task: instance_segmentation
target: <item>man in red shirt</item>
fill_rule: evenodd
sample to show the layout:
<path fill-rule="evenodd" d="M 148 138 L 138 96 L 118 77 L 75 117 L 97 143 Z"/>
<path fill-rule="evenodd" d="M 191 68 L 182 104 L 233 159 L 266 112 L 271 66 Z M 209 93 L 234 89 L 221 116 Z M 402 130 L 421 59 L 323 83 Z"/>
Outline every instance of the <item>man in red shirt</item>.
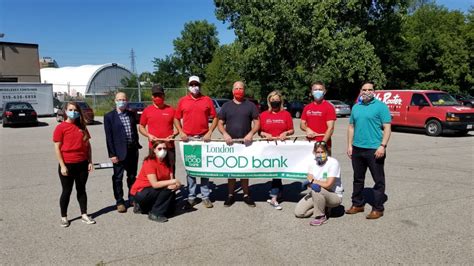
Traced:
<path fill-rule="evenodd" d="M 183 141 L 198 140 L 210 141 L 211 136 L 217 125 L 216 111 L 213 103 L 210 97 L 202 95 L 200 91 L 200 80 L 198 76 L 191 76 L 188 81 L 188 86 L 189 93 L 179 100 L 175 116 L 175 124 Z M 203 205 L 207 208 L 212 208 L 213 205 L 209 198 L 210 192 L 208 185 L 210 179 L 206 178 L 201 178 L 201 184 L 200 188 L 203 201 Z M 193 206 L 197 204 L 196 197 L 196 177 L 187 176 L 188 188 L 188 201 L 189 205 Z M 208 122 L 210 117 L 213 119 L 210 128 Z"/>
<path fill-rule="evenodd" d="M 334 106 L 330 103 L 323 99 L 326 92 L 325 84 L 319 81 L 312 84 L 311 89 L 311 93 L 314 99 L 313 102 L 305 106 L 302 114 L 300 128 L 305 131 L 308 139 L 326 143 L 329 153 L 331 146 L 331 137 L 333 133 L 336 119 L 336 114 Z"/>
<path fill-rule="evenodd" d="M 154 85 L 152 88 L 152 96 L 153 104 L 145 108 L 141 116 L 139 127 L 139 132 L 149 140 L 149 148 L 152 148 L 152 141 L 159 139 L 170 139 L 167 143 L 169 157 L 170 157 L 172 169 L 175 170 L 175 147 L 173 139 L 177 134 L 173 129 L 175 110 L 170 106 L 165 103 L 165 95 L 164 90 L 161 85 Z"/>

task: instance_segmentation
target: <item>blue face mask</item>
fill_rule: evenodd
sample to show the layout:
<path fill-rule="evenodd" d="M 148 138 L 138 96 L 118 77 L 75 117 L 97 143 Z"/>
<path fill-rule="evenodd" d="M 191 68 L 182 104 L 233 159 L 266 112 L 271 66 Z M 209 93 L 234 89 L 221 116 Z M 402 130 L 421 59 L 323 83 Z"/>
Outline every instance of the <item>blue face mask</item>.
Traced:
<path fill-rule="evenodd" d="M 116 107 L 122 110 L 125 109 L 126 105 L 127 105 L 127 101 L 115 101 Z"/>
<path fill-rule="evenodd" d="M 312 94 L 315 100 L 319 100 L 323 98 L 324 94 L 324 92 L 319 90 L 314 90 L 316 91 L 312 91 Z"/>
<path fill-rule="evenodd" d="M 67 111 L 66 113 L 67 117 L 71 119 L 72 120 L 74 120 L 80 117 L 80 113 L 77 111 Z"/>

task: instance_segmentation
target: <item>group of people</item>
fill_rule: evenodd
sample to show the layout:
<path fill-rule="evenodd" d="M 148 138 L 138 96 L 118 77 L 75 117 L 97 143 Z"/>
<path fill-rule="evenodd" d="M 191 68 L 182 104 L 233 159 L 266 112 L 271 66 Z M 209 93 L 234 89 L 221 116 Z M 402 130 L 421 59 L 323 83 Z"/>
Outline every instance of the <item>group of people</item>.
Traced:
<path fill-rule="evenodd" d="M 147 213 L 150 220 L 165 223 L 176 208 L 176 192 L 184 187 L 175 176 L 176 153 L 174 139 L 178 134 L 182 141 L 197 140 L 209 142 L 216 127 L 230 146 L 237 139 L 243 140 L 244 144 L 250 145 L 255 134 L 270 140 L 284 140 L 294 133 L 292 116 L 283 107 L 284 96 L 277 90 L 267 96 L 268 110 L 260 114 L 255 105 L 245 98 L 245 83 L 237 80 L 232 87 L 233 99 L 225 103 L 217 115 L 212 99 L 201 93 L 201 83 L 199 77 L 191 76 L 188 81 L 188 94 L 179 100 L 176 109 L 166 104 L 164 90 L 159 84 L 151 88 L 153 103 L 144 109 L 139 122 L 127 109 L 127 95 L 120 91 L 115 97 L 116 108 L 104 116 L 104 125 L 108 154 L 113 166 L 112 185 L 118 213 L 127 212 L 127 203 L 124 199 L 123 178 L 126 171 L 128 190 L 128 203 L 135 213 Z M 364 211 L 365 200 L 363 193 L 365 174 L 368 168 L 375 182 L 374 190 L 375 200 L 372 211 L 367 215 L 367 219 L 377 219 L 383 215 L 383 205 L 386 200 L 384 167 L 385 151 L 390 135 L 390 114 L 386 105 L 374 98 L 374 83 L 367 82 L 362 85 L 359 102 L 353 107 L 347 137 L 347 154 L 351 159 L 354 172 L 352 206 L 345 213 L 353 214 Z M 306 133 L 306 137 L 315 143 L 313 151 L 314 159 L 309 164 L 306 185 L 311 192 L 296 204 L 295 217 L 314 217 L 310 225 L 321 225 L 327 221 L 326 209 L 341 205 L 343 192 L 338 161 L 331 157 L 331 142 L 336 116 L 334 107 L 324 99 L 326 88 L 322 82 L 316 82 L 310 87 L 314 101 L 304 107 L 300 127 Z M 96 223 L 87 213 L 87 196 L 85 188 L 89 172 L 93 169 L 89 133 L 80 107 L 74 102 L 69 102 L 65 107 L 65 121 L 57 126 L 52 137 L 59 164 L 58 171 L 63 190 L 60 198 L 61 216 L 61 226 L 68 227 L 67 209 L 74 182 L 76 183 L 77 197 L 80 204 L 83 222 L 90 224 Z M 272 179 L 268 202 L 274 209 L 281 210 L 280 200 L 283 188 L 282 179 Z M 187 175 L 187 191 L 186 208 L 199 204 L 196 177 Z M 203 207 L 213 208 L 208 178 L 200 178 L 200 190 Z M 148 138 L 148 153 L 137 176 L 139 141 L 138 133 Z M 230 208 L 235 202 L 235 189 L 236 179 L 228 179 L 228 195 L 223 205 Z M 244 202 L 251 207 L 256 206 L 249 189 L 249 179 L 241 179 Z"/>

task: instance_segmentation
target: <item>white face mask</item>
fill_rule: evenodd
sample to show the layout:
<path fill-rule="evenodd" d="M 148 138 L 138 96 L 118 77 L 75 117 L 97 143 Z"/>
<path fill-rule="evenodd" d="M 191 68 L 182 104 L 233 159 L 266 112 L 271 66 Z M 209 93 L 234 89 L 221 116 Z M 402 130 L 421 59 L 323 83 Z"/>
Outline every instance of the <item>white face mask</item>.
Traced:
<path fill-rule="evenodd" d="M 167 150 L 166 149 L 162 149 L 160 150 L 155 150 L 155 155 L 160 159 L 161 159 L 165 158 L 167 154 Z"/>
<path fill-rule="evenodd" d="M 189 86 L 188 89 L 192 94 L 197 94 L 201 91 L 200 90 L 199 86 Z"/>

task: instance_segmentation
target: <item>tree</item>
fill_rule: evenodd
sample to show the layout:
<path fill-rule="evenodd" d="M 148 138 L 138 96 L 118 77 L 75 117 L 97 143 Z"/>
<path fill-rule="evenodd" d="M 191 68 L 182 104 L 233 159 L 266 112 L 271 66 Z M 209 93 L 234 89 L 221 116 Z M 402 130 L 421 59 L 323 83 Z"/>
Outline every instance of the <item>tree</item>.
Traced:
<path fill-rule="evenodd" d="M 408 44 L 408 48 L 403 59 L 402 64 L 404 68 L 402 73 L 408 84 L 428 82 L 437 83 L 447 85 L 455 85 L 458 91 L 466 92 L 471 89 L 474 84 L 472 69 L 472 22 L 466 23 L 468 19 L 460 11 L 448 11 L 446 8 L 431 4 L 421 6 L 407 20 L 404 30 L 404 35 Z"/>
<path fill-rule="evenodd" d="M 212 61 L 207 65 L 206 72 L 206 82 L 203 88 L 206 94 L 216 97 L 232 98 L 231 88 L 234 82 L 242 79 L 241 70 L 241 64 L 242 58 L 241 54 L 242 48 L 239 42 L 237 41 L 231 44 L 219 46 L 215 52 Z"/>
<path fill-rule="evenodd" d="M 179 59 L 179 64 L 180 72 L 186 75 L 198 75 L 203 81 L 206 79 L 205 72 L 205 68 L 212 60 L 214 52 L 220 44 L 217 37 L 217 31 L 215 25 L 209 23 L 205 20 L 201 21 L 195 21 L 184 24 L 184 29 L 181 33 L 181 36 L 173 41 L 175 52 L 175 57 Z"/>
<path fill-rule="evenodd" d="M 138 86 L 138 79 L 136 74 L 133 74 L 129 77 L 131 78 L 124 78 L 121 80 L 121 84 L 125 87 L 130 88 L 137 88 Z"/>
<path fill-rule="evenodd" d="M 265 97 L 270 90 L 278 89 L 293 97 L 302 98 L 307 95 L 311 82 L 321 80 L 341 90 L 332 90 L 344 95 L 333 95 L 351 99 L 357 92 L 361 80 L 370 79 L 379 84 L 385 84 L 386 80 L 376 48 L 370 40 L 366 26 L 393 17 L 384 14 L 391 14 L 397 10 L 403 11 L 403 1 L 386 1 L 378 5 L 372 1 L 340 0 L 316 1 L 245 1 L 215 0 L 217 18 L 229 22 L 242 45 L 243 68 L 242 73 L 246 80 L 261 88 L 260 97 Z"/>
<path fill-rule="evenodd" d="M 154 58 L 153 62 L 155 69 L 154 75 L 152 77 L 152 83 L 158 83 L 167 88 L 173 88 L 182 87 L 185 83 L 185 77 L 181 73 L 179 69 L 179 62 L 178 64 L 179 59 L 174 56 L 167 55 L 164 59 Z"/>

